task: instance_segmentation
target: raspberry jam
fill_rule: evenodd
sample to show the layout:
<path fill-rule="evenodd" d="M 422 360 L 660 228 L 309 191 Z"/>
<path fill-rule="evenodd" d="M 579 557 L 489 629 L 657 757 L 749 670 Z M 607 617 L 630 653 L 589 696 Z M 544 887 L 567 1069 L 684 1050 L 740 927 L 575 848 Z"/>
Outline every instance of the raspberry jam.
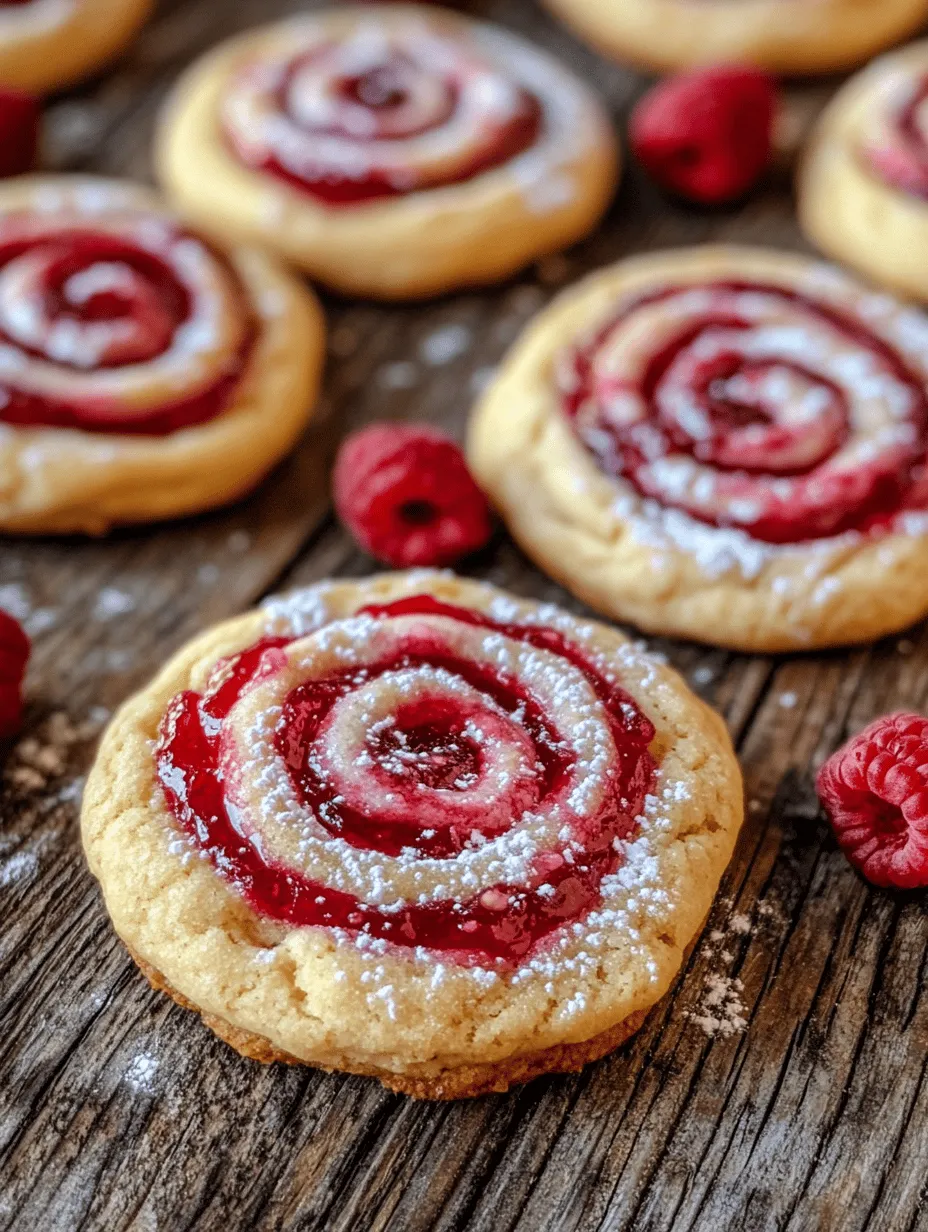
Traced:
<path fill-rule="evenodd" d="M 928 199 L 928 142 L 925 135 L 928 122 L 925 111 L 928 100 L 928 76 L 917 84 L 905 105 L 890 119 L 891 129 L 889 139 L 882 143 L 873 142 L 865 146 L 865 155 L 871 166 L 886 183 L 910 195 Z"/>
<path fill-rule="evenodd" d="M 536 142 L 542 123 L 541 107 L 534 97 L 448 40 L 440 42 L 438 55 L 433 41 L 414 37 L 399 38 L 373 52 L 360 34 L 341 43 L 326 43 L 288 61 L 250 66 L 234 84 L 223 110 L 226 138 L 239 159 L 251 167 L 277 177 L 329 207 L 355 205 L 463 182 L 507 162 Z"/>
<path fill-rule="evenodd" d="M 87 432 L 160 436 L 211 420 L 226 408 L 246 367 L 255 331 L 242 306 L 246 294 L 232 268 L 198 240 L 160 219 L 124 215 L 114 222 L 103 216 L 98 226 L 38 214 L 5 217 L 0 224 L 0 422 L 25 427 L 71 428 Z"/>
<path fill-rule="evenodd" d="M 507 673 L 450 653 L 428 623 L 434 618 L 463 623 L 557 656 L 583 676 L 606 716 L 607 737 L 616 754 L 604 775 L 602 797 L 562 851 L 539 851 L 526 884 L 491 883 L 467 898 L 395 904 L 387 911 L 261 855 L 262 843 L 245 841 L 228 810 L 227 780 L 219 766 L 224 723 L 238 700 L 277 670 L 286 639 L 271 638 L 218 665 L 203 695 L 188 690 L 174 699 L 164 718 L 155 760 L 169 812 L 219 872 L 263 916 L 289 925 L 339 928 L 402 947 L 424 947 L 463 962 L 518 962 L 562 925 L 579 920 L 600 901 L 600 882 L 621 864 L 621 841 L 631 836 L 657 769 L 648 748 L 655 730 L 630 697 L 596 668 L 581 648 L 553 628 L 499 623 L 473 611 L 448 605 L 428 596 L 417 596 L 359 612 L 377 622 L 418 616 L 399 656 L 345 669 L 291 688 L 274 732 L 275 748 L 302 803 L 329 833 L 356 848 L 415 861 L 455 857 L 514 825 L 516 815 L 497 816 L 491 804 L 482 815 L 467 796 L 495 748 L 529 755 L 532 774 L 512 787 L 515 810 L 541 811 L 565 786 L 573 768 L 569 739 L 555 727 L 530 689 Z M 422 688 L 396 707 L 387 723 L 370 728 L 366 743 L 367 775 L 389 782 L 389 809 L 370 816 L 328 791 L 319 760 L 320 741 L 338 699 L 403 670 L 452 679 L 471 701 L 456 706 Z M 417 816 L 417 795 L 424 787 L 460 793 L 460 807 L 450 794 L 444 816 Z"/>
<path fill-rule="evenodd" d="M 712 526 L 740 528 L 759 541 L 782 544 L 885 528 L 898 513 L 924 504 L 928 412 L 925 385 L 895 348 L 852 315 L 782 286 L 720 280 L 706 285 L 664 287 L 629 301 L 590 342 L 569 354 L 560 377 L 564 411 L 605 472 L 627 480 L 640 495 Z M 644 362 L 627 368 L 626 344 L 632 354 L 645 327 L 662 340 Z"/>

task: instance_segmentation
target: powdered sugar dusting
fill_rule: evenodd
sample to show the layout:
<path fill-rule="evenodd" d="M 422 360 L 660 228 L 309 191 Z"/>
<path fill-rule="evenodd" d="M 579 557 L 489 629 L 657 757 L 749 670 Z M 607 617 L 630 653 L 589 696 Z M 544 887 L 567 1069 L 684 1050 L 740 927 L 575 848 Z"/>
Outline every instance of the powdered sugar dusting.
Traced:
<path fill-rule="evenodd" d="M 274 737 L 282 715 L 280 699 L 308 671 L 325 673 L 338 662 L 362 668 L 366 658 L 390 660 L 390 638 L 402 639 L 419 616 L 380 618 L 353 615 L 345 585 L 326 583 L 267 602 L 264 609 L 268 633 L 297 636 L 280 668 L 246 693 L 230 717 L 228 731 L 236 731 L 236 776 L 226 775 L 230 812 L 240 833 L 276 859 L 311 872 L 390 917 L 411 905 L 479 897 L 484 910 L 507 909 L 509 899 L 492 887 L 525 884 L 539 857 L 567 867 L 583 861 L 583 845 L 573 838 L 574 819 L 596 809 L 614 755 L 598 702 L 582 675 L 550 653 L 492 630 L 431 616 L 427 624 L 470 662 L 484 662 L 526 683 L 578 750 L 571 776 L 544 812 L 506 813 L 504 832 L 486 837 L 476 828 L 457 856 L 432 858 L 407 848 L 395 856 L 352 846 L 308 817 L 274 756 Z M 545 985 L 565 979 L 596 982 L 603 961 L 620 945 L 652 984 L 662 979 L 662 947 L 655 938 L 675 913 L 677 899 L 665 879 L 661 852 L 692 792 L 685 780 L 667 782 L 660 770 L 631 835 L 615 842 L 622 859 L 615 872 L 602 878 L 599 903 L 582 919 L 566 923 L 512 970 L 496 959 L 451 966 L 454 977 L 490 990 L 501 977 L 512 987 L 539 981 Z M 475 690 L 444 669 L 424 666 L 387 672 L 368 685 L 361 677 L 328 719 L 331 742 L 319 744 L 314 769 L 350 800 L 367 778 L 372 755 L 369 740 L 389 736 L 397 700 L 428 689 L 476 706 Z M 631 671 L 638 687 L 659 696 L 667 686 L 642 647 L 622 643 L 606 658 L 598 646 L 596 627 L 550 605 L 530 605 L 498 592 L 485 601 L 489 616 L 502 623 L 532 624 L 562 632 L 584 650 L 609 680 Z M 361 961 L 368 1005 L 391 1020 L 399 1012 L 389 931 L 381 937 L 334 927 L 330 934 Z M 481 776 L 456 785 L 459 792 L 490 791 L 478 827 L 521 781 L 519 742 L 496 745 L 493 736 Z M 406 952 L 411 975 L 424 963 L 438 995 L 444 978 L 433 954 L 416 946 Z M 479 746 L 495 723 L 510 720 L 481 701 L 469 735 Z M 405 591 L 411 595 L 441 587 L 442 575 L 424 571 L 407 576 Z M 578 990 L 557 1006 L 559 1018 L 584 1016 L 589 1002 Z M 382 766 L 401 776 L 409 759 L 401 740 L 382 747 L 394 749 Z M 541 900 L 555 889 L 542 881 L 533 891 Z M 190 859 L 190 845 L 178 840 L 177 855 Z"/>
<path fill-rule="evenodd" d="M 472 344 L 472 332 L 467 326 L 460 324 L 449 324 L 434 331 L 423 340 L 419 351 L 424 361 L 431 366 L 440 366 L 450 362 L 466 353 Z"/>
<path fill-rule="evenodd" d="M 157 1057 L 150 1052 L 142 1051 L 132 1057 L 123 1075 L 123 1081 L 135 1093 L 153 1094 L 156 1088 L 156 1080 L 159 1069 L 159 1062 Z"/>
<path fill-rule="evenodd" d="M 698 1010 L 687 1012 L 687 1017 L 704 1031 L 710 1038 L 718 1035 L 726 1037 L 742 1033 L 747 1027 L 747 1010 L 741 998 L 744 986 L 740 979 L 713 973 L 706 976 L 704 989 Z"/>

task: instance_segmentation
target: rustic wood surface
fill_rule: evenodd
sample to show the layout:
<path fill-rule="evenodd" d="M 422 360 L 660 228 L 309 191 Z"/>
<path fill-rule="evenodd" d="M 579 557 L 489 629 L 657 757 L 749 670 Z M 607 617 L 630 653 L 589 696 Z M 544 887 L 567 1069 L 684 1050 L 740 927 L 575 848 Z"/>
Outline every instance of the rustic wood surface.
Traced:
<path fill-rule="evenodd" d="M 749 802 L 748 821 L 705 934 L 671 993 L 628 1047 L 577 1076 L 541 1080 L 509 1094 L 456 1105 L 416 1104 L 369 1081 L 245 1062 L 143 981 L 110 929 L 100 897 L 80 855 L 77 826 L 81 782 L 106 715 L 192 633 L 284 586 L 372 568 L 331 518 L 325 484 L 325 457 L 344 428 L 382 416 L 430 419 L 461 431 L 472 395 L 525 321 L 566 279 L 631 251 L 719 238 L 799 247 L 785 168 L 738 210 L 704 213 L 669 204 L 631 168 L 607 223 L 589 243 L 503 288 L 408 309 L 332 303 L 326 419 L 252 499 L 229 511 L 161 529 L 119 534 L 104 542 L 0 542 L 0 604 L 25 617 L 35 637 L 27 731 L 17 746 L 0 754 L 0 1228 L 14 1230 L 316 1229 L 337 1232 L 395 1229 L 411 1232 L 782 1229 L 896 1232 L 928 1226 L 923 1201 L 928 1171 L 927 995 L 928 917 L 924 898 L 871 890 L 844 862 L 817 811 L 813 769 L 847 734 L 889 707 L 928 707 L 928 639 L 923 628 L 864 650 L 780 659 L 751 658 L 679 644 L 659 647 L 726 716 L 743 761 Z M 179 69 L 221 36 L 299 6 L 285 0 L 167 0 L 125 60 L 89 88 L 50 103 L 47 166 L 147 177 L 154 110 Z M 595 58 L 525 0 L 485 0 L 469 8 L 523 31 L 570 62 L 602 91 L 620 124 L 644 79 Z M 576 605 L 499 534 L 472 570 L 517 592 Z M 812 113 L 831 87 L 809 86 L 791 92 L 798 115 Z M 727 1032 L 712 1028 L 719 996 L 728 1005 Z"/>

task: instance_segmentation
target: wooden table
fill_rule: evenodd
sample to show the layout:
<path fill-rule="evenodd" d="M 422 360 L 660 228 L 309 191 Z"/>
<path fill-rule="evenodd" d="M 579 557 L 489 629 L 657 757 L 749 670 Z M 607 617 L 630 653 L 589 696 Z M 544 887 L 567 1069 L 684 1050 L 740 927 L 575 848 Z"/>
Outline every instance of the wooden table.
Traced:
<path fill-rule="evenodd" d="M 473 393 L 527 320 L 566 279 L 632 251 L 720 238 L 798 247 L 785 173 L 735 211 L 702 213 L 669 204 L 632 168 L 608 221 L 590 243 L 502 288 L 408 309 L 332 303 L 326 420 L 247 504 L 163 529 L 121 533 L 103 542 L 11 542 L 0 544 L 0 603 L 26 617 L 35 638 L 27 732 L 4 760 L 0 863 L 0 1227 L 13 1230 L 133 1229 L 162 1232 L 186 1229 L 452 1230 L 810 1230 L 896 1232 L 928 1226 L 921 1204 L 928 1175 L 927 995 L 928 914 L 924 895 L 898 896 L 870 889 L 848 867 L 818 814 L 812 778 L 816 765 L 849 732 L 891 707 L 926 709 L 928 642 L 924 629 L 854 652 L 771 659 L 675 644 L 658 646 L 728 721 L 745 769 L 749 817 L 705 934 L 670 994 L 627 1048 L 577 1076 L 545 1079 L 505 1095 L 454 1105 L 415 1104 L 369 1081 L 246 1062 L 143 981 L 114 935 L 79 850 L 79 789 L 105 716 L 191 634 L 281 588 L 371 569 L 328 512 L 323 458 L 343 429 L 377 417 L 429 419 L 461 432 Z M 154 109 L 179 68 L 222 36 L 299 6 L 283 0 L 166 0 L 138 44 L 110 76 L 50 106 L 48 166 L 147 177 Z M 620 123 L 643 80 L 593 57 L 524 0 L 482 0 L 471 9 L 527 33 L 569 62 L 602 91 Z M 472 570 L 519 593 L 579 606 L 538 572 L 501 533 Z M 812 87 L 801 98 L 814 103 L 828 88 Z"/>

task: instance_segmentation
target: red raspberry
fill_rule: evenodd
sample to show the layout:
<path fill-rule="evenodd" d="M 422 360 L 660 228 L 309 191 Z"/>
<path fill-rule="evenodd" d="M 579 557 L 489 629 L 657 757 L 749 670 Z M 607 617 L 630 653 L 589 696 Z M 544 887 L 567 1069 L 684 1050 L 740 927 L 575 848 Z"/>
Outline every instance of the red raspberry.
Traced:
<path fill-rule="evenodd" d="M 449 438 L 435 429 L 402 424 L 377 424 L 352 434 L 342 445 L 335 464 L 333 480 L 335 510 L 360 545 L 373 556 L 394 567 L 446 565 L 486 544 L 492 530 L 488 503 L 470 475 L 460 448 Z"/>
<path fill-rule="evenodd" d="M 718 66 L 676 75 L 658 84 L 641 99 L 633 111 L 630 124 L 630 142 L 635 155 L 658 183 L 683 197 L 701 204 L 719 204 L 737 199 L 755 183 L 770 161 L 777 96 L 774 80 L 761 70 L 746 66 Z"/>
<path fill-rule="evenodd" d="M 40 114 L 40 103 L 37 98 L 25 92 L 0 86 L 0 177 L 14 176 L 33 170 L 36 165 L 39 136 Z"/>
<path fill-rule="evenodd" d="M 21 724 L 22 710 L 22 685 L 30 652 L 29 639 L 18 622 L 4 611 L 0 609 L 0 739 L 9 738 L 17 732 Z"/>
<path fill-rule="evenodd" d="M 838 841 L 849 861 L 873 884 L 911 889 L 928 885 L 928 719 L 915 714 L 898 713 L 878 719 L 834 754 L 821 768 L 816 785 Z"/>

